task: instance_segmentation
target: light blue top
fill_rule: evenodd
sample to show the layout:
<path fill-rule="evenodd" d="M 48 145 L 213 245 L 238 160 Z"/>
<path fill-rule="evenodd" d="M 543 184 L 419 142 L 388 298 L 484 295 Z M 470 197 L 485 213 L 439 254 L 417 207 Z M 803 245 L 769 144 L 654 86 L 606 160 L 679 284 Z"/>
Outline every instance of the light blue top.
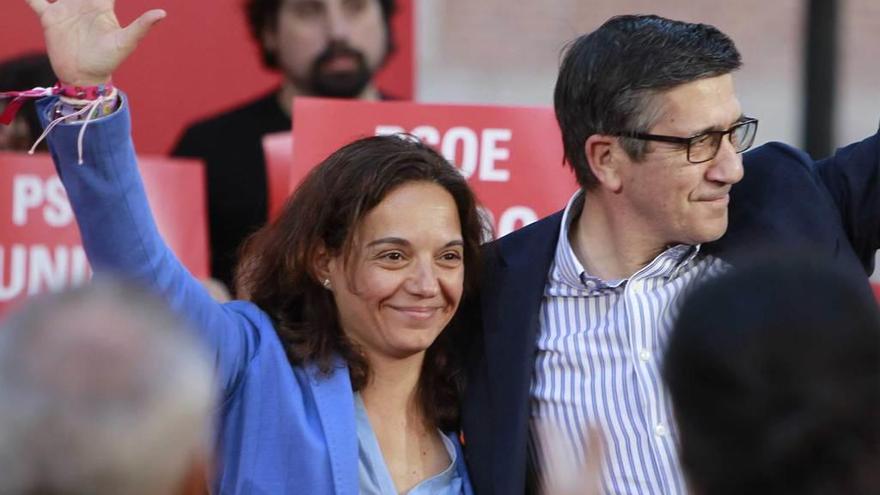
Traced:
<path fill-rule="evenodd" d="M 260 495 L 299 494 L 357 495 L 359 491 L 359 454 L 354 398 L 346 364 L 339 358 L 328 375 L 311 365 L 291 366 L 269 316 L 253 303 L 240 301 L 219 305 L 181 264 L 158 233 L 148 205 L 138 170 L 131 134 L 128 101 L 124 99 L 118 112 L 91 122 L 85 133 L 82 165 L 77 165 L 77 136 L 80 124 L 58 125 L 49 137 L 50 151 L 78 221 L 84 248 L 97 278 L 107 272 L 141 282 L 166 299 L 172 308 L 185 317 L 213 354 L 221 396 L 218 433 L 218 473 L 212 484 L 211 493 Z M 456 446 L 455 470 L 463 481 L 463 493 L 472 494 L 455 433 L 447 436 Z M 45 98 L 38 104 L 43 118 L 56 98 Z"/>
<path fill-rule="evenodd" d="M 361 495 L 397 495 L 394 483 L 385 463 L 379 444 L 372 427 L 360 394 L 355 394 L 355 411 L 359 456 L 359 483 Z M 443 442 L 450 459 L 448 467 L 438 474 L 421 482 L 406 492 L 406 495 L 462 495 L 463 491 L 463 482 L 460 474 L 456 468 L 458 461 L 458 454 L 455 443 L 438 430 L 438 434 Z"/>

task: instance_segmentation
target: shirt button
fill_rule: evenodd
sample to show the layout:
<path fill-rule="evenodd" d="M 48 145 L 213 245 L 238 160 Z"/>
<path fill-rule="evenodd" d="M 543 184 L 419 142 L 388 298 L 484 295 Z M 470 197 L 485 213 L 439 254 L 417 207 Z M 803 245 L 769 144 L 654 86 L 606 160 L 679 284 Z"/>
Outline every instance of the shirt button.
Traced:
<path fill-rule="evenodd" d="M 666 435 L 667 431 L 666 427 L 662 424 L 657 424 L 655 427 L 655 434 L 658 436 L 662 437 Z"/>
<path fill-rule="evenodd" d="M 645 362 L 649 361 L 651 357 L 651 353 L 646 349 L 642 349 L 639 353 L 639 357 L 641 361 Z"/>

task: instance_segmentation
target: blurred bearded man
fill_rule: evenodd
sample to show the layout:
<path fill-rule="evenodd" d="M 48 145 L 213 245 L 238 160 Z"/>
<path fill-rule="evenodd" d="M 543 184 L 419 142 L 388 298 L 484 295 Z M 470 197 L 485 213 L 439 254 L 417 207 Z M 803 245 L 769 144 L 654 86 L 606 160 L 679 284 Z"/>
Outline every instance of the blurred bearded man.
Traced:
<path fill-rule="evenodd" d="M 263 135 L 291 130 L 292 125 L 291 104 L 294 96 L 309 96 L 377 100 L 385 98 L 373 83 L 374 74 L 384 63 L 393 49 L 393 37 L 390 26 L 390 19 L 396 8 L 395 0 L 246 0 L 245 7 L 251 33 L 258 43 L 264 65 L 282 75 L 281 86 L 270 93 L 227 112 L 194 124 L 187 129 L 171 154 L 177 156 L 201 158 L 206 164 L 208 193 L 212 275 L 230 287 L 237 258 L 237 249 L 244 238 L 264 224 L 267 218 L 267 180 L 262 142 Z"/>

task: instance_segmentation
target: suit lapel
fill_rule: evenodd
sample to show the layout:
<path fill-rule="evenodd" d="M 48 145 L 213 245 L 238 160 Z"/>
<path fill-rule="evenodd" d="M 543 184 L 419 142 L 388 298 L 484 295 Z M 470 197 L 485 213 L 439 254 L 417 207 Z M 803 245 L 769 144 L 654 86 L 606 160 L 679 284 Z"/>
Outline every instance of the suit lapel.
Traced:
<path fill-rule="evenodd" d="M 525 484 L 526 448 L 528 439 L 529 389 L 533 370 L 536 337 L 539 330 L 539 311 L 548 274 L 554 255 L 562 216 L 560 212 L 499 241 L 495 246 L 497 258 L 495 269 L 490 271 L 486 286 L 482 293 L 482 312 L 490 385 L 490 402 L 495 428 L 493 435 L 494 467 L 494 479 L 498 482 L 497 493 L 518 493 Z"/>

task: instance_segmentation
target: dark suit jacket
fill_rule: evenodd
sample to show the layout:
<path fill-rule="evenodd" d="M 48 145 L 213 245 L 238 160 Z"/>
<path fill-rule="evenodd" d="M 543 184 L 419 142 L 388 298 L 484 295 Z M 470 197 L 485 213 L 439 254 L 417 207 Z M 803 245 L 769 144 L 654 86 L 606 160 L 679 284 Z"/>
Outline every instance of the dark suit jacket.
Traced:
<path fill-rule="evenodd" d="M 467 356 L 468 382 L 463 408 L 463 426 L 467 460 L 476 493 L 512 495 L 530 491 L 532 478 L 527 451 L 529 408 L 529 388 L 534 365 L 535 343 L 539 328 L 539 310 L 562 219 L 561 211 L 488 245 L 480 295 L 467 303 L 466 310 L 474 329 Z M 877 134 L 865 140 L 843 149 L 827 160 L 816 162 L 801 151 L 777 142 L 762 146 L 744 156 L 745 177 L 732 189 L 728 232 L 719 240 L 704 246 L 706 251 L 736 266 L 763 248 L 808 250 L 855 270 L 870 273 L 880 237 L 880 160 Z"/>

